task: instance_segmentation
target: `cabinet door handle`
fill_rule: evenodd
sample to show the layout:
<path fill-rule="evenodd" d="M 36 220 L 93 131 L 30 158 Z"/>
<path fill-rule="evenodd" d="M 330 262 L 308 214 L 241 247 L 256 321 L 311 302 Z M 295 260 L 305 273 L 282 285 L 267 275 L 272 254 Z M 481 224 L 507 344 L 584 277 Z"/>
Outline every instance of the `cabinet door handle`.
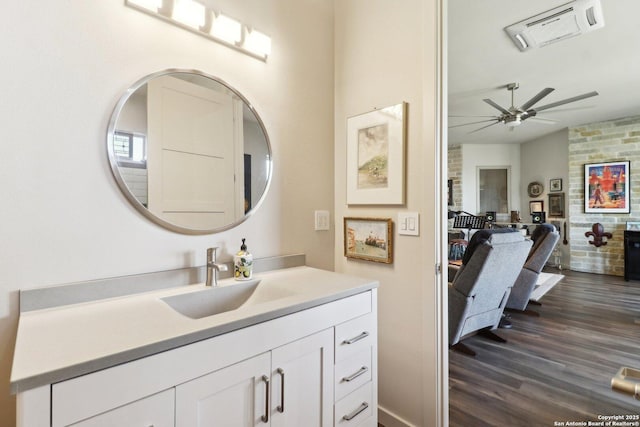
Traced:
<path fill-rule="evenodd" d="M 635 399 L 640 400 L 640 370 L 627 367 L 622 367 L 611 380 L 611 388 L 615 391 L 634 396 Z"/>
<path fill-rule="evenodd" d="M 261 416 L 261 420 L 265 423 L 269 423 L 269 400 L 270 392 L 269 377 L 263 374 L 262 379 L 262 380 L 265 384 L 266 391 L 265 404 L 265 411 L 264 415 Z"/>
<path fill-rule="evenodd" d="M 277 372 L 281 377 L 281 394 L 280 398 L 281 404 L 276 408 L 278 412 L 282 413 L 284 412 L 285 390 L 285 373 L 283 369 L 278 367 Z"/>
<path fill-rule="evenodd" d="M 369 336 L 369 332 L 365 331 L 363 332 L 357 336 L 349 339 L 345 339 L 342 343 L 342 344 L 346 344 L 348 345 L 352 344 Z"/>
<path fill-rule="evenodd" d="M 350 421 L 369 407 L 369 405 L 367 402 L 363 402 L 360 406 L 351 413 L 343 416 L 343 420 Z"/>
<path fill-rule="evenodd" d="M 343 382 L 348 382 L 352 381 L 358 377 L 368 372 L 369 368 L 365 366 L 363 366 L 356 372 L 349 376 L 341 378 Z"/>

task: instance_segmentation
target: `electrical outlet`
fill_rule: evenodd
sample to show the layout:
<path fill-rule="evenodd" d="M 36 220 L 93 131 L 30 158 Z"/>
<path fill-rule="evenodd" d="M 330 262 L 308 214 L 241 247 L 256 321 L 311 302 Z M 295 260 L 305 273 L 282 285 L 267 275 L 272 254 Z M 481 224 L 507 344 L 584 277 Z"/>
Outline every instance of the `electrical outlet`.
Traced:
<path fill-rule="evenodd" d="M 315 211 L 315 231 L 326 231 L 330 230 L 330 215 L 329 211 L 321 210 L 317 210 L 319 211 Z"/>

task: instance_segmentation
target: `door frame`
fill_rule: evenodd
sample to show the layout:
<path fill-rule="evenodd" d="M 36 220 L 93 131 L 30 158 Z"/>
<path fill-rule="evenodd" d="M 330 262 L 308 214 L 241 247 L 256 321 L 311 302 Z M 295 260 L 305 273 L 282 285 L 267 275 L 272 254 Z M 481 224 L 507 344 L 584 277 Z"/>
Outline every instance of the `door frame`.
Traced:
<path fill-rule="evenodd" d="M 436 78 L 435 91 L 436 97 L 435 138 L 437 166 L 436 174 L 438 193 L 436 200 L 436 223 L 438 232 L 436 234 L 436 288 L 436 319 L 438 327 L 437 336 L 437 353 L 436 357 L 437 371 L 436 385 L 437 389 L 436 397 L 437 401 L 436 425 L 443 427 L 449 426 L 449 393 L 448 320 L 447 239 L 447 194 L 448 152 L 447 113 L 448 109 L 447 94 L 448 89 L 447 82 L 447 4 L 448 0 L 435 0 L 436 17 L 435 21 L 436 43 Z M 423 369 L 425 391 L 429 388 L 429 382 L 433 384 L 433 378 L 428 378 L 429 369 Z M 423 414 L 423 420 L 429 420 L 428 414 Z"/>

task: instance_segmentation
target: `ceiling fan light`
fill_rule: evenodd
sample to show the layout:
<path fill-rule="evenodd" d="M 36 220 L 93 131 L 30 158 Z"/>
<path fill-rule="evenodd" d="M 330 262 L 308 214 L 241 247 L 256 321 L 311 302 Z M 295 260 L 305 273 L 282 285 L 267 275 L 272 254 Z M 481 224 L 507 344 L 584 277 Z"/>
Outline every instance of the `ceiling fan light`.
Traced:
<path fill-rule="evenodd" d="M 514 117 L 512 118 L 514 119 L 507 119 L 505 120 L 505 124 L 506 126 L 511 128 L 519 126 L 522 122 L 520 117 L 519 115 Z"/>

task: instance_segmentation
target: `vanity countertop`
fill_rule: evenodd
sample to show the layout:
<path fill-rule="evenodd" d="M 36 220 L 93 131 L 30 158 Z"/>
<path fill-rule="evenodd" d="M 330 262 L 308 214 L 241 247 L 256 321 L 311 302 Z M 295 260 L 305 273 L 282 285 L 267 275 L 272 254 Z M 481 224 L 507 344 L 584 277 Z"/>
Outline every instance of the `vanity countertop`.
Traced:
<path fill-rule="evenodd" d="M 94 301 L 24 312 L 20 316 L 11 375 L 11 390 L 15 393 L 82 375 L 195 342 L 360 293 L 378 287 L 378 281 L 307 267 L 295 267 L 256 274 L 254 279 L 260 280 L 260 287 L 286 291 L 285 296 L 259 303 L 244 305 L 234 310 L 198 319 L 189 318 L 177 312 L 161 299 L 174 295 L 205 290 L 204 284 L 189 285 Z M 219 280 L 219 286 L 233 286 L 237 283 L 232 279 Z"/>

